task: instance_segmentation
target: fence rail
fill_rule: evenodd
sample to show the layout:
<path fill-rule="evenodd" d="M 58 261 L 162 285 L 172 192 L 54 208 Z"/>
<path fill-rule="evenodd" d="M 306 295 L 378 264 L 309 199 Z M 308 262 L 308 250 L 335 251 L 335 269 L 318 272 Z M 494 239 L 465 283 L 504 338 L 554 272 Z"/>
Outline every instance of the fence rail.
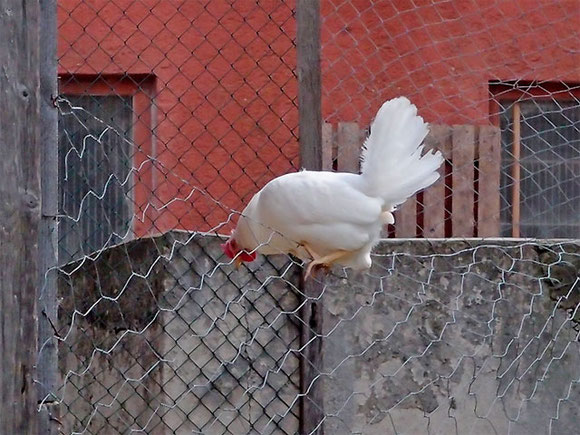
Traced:
<path fill-rule="evenodd" d="M 404 238 L 424 237 L 429 238 L 456 237 L 500 237 L 500 210 L 501 134 L 499 127 L 470 125 L 446 125 L 436 124 L 430 126 L 430 132 L 425 141 L 425 150 L 440 150 L 446 161 L 446 166 L 441 168 L 441 179 L 432 186 L 405 202 L 395 214 L 396 223 L 392 236 Z M 340 122 L 335 126 L 327 122 L 322 126 L 323 162 L 323 169 L 358 173 L 360 168 L 360 152 L 362 144 L 368 134 L 368 129 L 351 122 Z"/>
<path fill-rule="evenodd" d="M 4 106 L 0 118 L 0 433 L 85 434 L 132 433 L 276 434 L 519 433 L 576 433 L 580 414 L 580 92 L 578 12 L 568 1 L 423 2 L 304 0 L 289 1 L 163 0 L 3 0 L 0 12 L 0 95 Z M 289 255 L 263 256 L 237 269 L 219 247 L 252 196 L 272 178 L 301 169 L 358 172 L 360 149 L 373 116 L 384 101 L 402 95 L 408 97 L 431 127 L 424 148 L 441 150 L 445 158 L 440 181 L 403 204 L 373 252 L 371 269 L 359 272 L 338 267 L 304 280 L 304 263 Z"/>

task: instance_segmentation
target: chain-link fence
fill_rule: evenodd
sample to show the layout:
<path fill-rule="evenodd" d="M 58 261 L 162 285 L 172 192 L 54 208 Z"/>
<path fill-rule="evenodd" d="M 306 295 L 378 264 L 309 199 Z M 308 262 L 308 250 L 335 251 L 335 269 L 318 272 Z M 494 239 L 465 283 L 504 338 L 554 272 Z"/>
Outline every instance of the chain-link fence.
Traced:
<path fill-rule="evenodd" d="M 57 421 L 63 433 L 381 433 L 574 433 L 580 416 L 580 306 L 580 138 L 579 11 L 574 1 L 325 1 L 319 2 L 158 0 L 116 1 L 62 0 L 58 2 L 59 117 L 58 166 L 58 267 L 46 273 L 58 275 L 57 295 L 58 315 L 51 323 L 58 349 L 58 382 L 40 401 L 59 403 Z M 406 95 L 431 125 L 425 148 L 441 150 L 445 158 L 440 180 L 402 205 L 373 255 L 373 268 L 363 273 L 338 268 L 303 283 L 301 262 L 290 256 L 266 256 L 236 270 L 219 246 L 252 196 L 270 180 L 300 167 L 298 102 L 300 76 L 296 48 L 298 6 L 319 14 L 322 106 L 321 147 L 323 169 L 358 173 L 360 148 L 374 114 L 385 99 Z M 39 360 L 49 351 L 47 345 L 40 347 Z"/>
<path fill-rule="evenodd" d="M 238 272 L 220 265 L 221 250 L 216 238 L 176 233 L 168 233 L 161 237 L 139 239 L 106 251 L 94 259 L 69 264 L 62 269 L 60 287 L 62 302 L 60 309 L 60 370 L 64 377 L 66 388 L 62 404 L 69 431 L 96 433 L 110 432 L 121 433 L 138 428 L 148 433 L 240 433 L 261 432 L 295 433 L 299 416 L 298 406 L 293 405 L 299 390 L 299 355 L 288 351 L 300 347 L 300 329 L 294 313 L 299 305 L 298 293 L 288 288 L 286 281 L 294 279 L 298 269 L 285 259 L 269 262 L 263 257 L 251 270 Z"/>
<path fill-rule="evenodd" d="M 431 137 L 427 144 L 441 150 L 448 161 L 444 180 L 405 204 L 399 212 L 403 224 L 391 229 L 391 235 L 406 237 L 421 236 L 579 238 L 578 220 L 580 199 L 578 130 L 580 97 L 578 82 L 578 7 L 573 2 L 559 1 L 549 3 L 452 1 L 415 2 L 411 1 L 327 1 L 322 3 L 322 50 L 323 116 L 338 137 L 333 150 L 334 167 L 357 170 L 358 131 L 365 129 L 383 100 L 404 94 L 419 107 L 420 114 L 431 123 Z"/>

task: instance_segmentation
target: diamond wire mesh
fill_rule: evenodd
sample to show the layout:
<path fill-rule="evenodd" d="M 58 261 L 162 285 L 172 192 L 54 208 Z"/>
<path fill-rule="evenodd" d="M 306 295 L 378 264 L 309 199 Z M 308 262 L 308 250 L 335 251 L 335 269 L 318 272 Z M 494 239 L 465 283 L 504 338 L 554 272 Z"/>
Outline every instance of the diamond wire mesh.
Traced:
<path fill-rule="evenodd" d="M 578 406 L 579 261 L 577 243 L 530 241 L 395 241 L 382 243 L 373 257 L 374 267 L 366 274 L 334 270 L 316 298 L 302 294 L 298 264 L 290 258 L 261 258 L 246 269 L 233 270 L 222 255 L 215 233 L 227 234 L 242 207 L 267 180 L 298 168 L 294 3 L 272 1 L 117 1 L 113 2 L 59 1 L 60 124 L 59 311 L 58 325 L 60 388 L 52 393 L 60 401 L 62 430 L 66 433 L 287 433 L 324 431 L 334 433 L 521 433 L 540 427 L 551 433 L 573 432 Z M 448 159 L 441 183 L 399 210 L 397 226 L 386 230 L 385 237 L 511 236 L 517 225 L 521 236 L 578 238 L 580 107 L 574 74 L 574 42 L 579 40 L 573 12 L 563 1 L 526 7 L 525 2 L 408 2 L 328 1 L 321 2 L 323 105 L 327 168 L 357 171 L 359 145 L 373 113 L 384 100 L 400 94 L 408 96 L 433 128 L 426 144 L 443 150 Z M 320 305 L 320 325 L 304 324 L 301 312 L 312 301 Z M 320 366 L 303 359 L 308 347 L 321 346 Z M 520 158 L 514 158 L 516 104 L 519 108 Z M 318 408 L 320 420 L 305 422 L 308 407 Z M 516 187 L 521 205 L 519 222 L 513 219 Z M 313 381 L 305 386 L 304 369 L 314 373 Z M 304 330 L 316 335 L 305 343 Z"/>
<path fill-rule="evenodd" d="M 299 347 L 299 336 L 294 313 L 298 303 L 296 293 L 288 291 L 286 283 L 297 271 L 284 262 L 259 261 L 254 270 L 241 273 L 226 270 L 220 264 L 221 250 L 215 240 L 182 233 L 168 233 L 154 239 L 139 239 L 103 253 L 96 258 L 66 265 L 62 270 L 60 288 L 63 301 L 60 307 L 61 334 L 60 365 L 70 394 L 63 394 L 63 405 L 72 429 L 77 432 L 100 433 L 104 431 L 124 432 L 138 429 L 150 433 L 248 433 L 252 431 L 290 433 L 296 425 L 297 412 L 292 406 L 298 382 L 298 357 L 286 350 Z"/>
<path fill-rule="evenodd" d="M 580 90 L 578 83 L 578 8 L 572 2 L 478 1 L 352 1 L 330 0 L 321 2 L 323 116 L 329 127 L 334 167 L 357 171 L 356 155 L 360 131 L 365 130 L 377 109 L 387 99 L 404 95 L 418 106 L 419 112 L 431 125 L 430 145 L 442 150 L 447 160 L 446 180 L 406 203 L 399 213 L 403 221 L 415 220 L 389 229 L 390 236 L 411 237 L 444 237 L 503 236 L 549 238 L 580 238 L 578 220 L 580 192 L 579 170 L 580 154 L 579 142 Z M 512 203 L 520 203 L 519 216 L 513 218 Z M 429 214 L 438 214 L 436 224 L 429 222 Z M 501 204 L 497 203 L 496 186 L 501 192 Z M 514 158 L 516 142 L 518 158 Z"/>

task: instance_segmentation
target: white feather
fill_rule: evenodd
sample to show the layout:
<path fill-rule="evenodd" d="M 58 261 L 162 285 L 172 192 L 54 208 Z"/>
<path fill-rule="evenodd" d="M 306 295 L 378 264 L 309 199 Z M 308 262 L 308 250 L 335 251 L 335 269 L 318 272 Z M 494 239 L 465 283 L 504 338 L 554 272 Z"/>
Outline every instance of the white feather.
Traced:
<path fill-rule="evenodd" d="M 417 192 L 431 185 L 439 178 L 438 169 L 444 160 L 440 152 L 422 154 L 423 148 L 422 143 L 428 133 L 428 127 L 421 116 L 417 116 L 417 108 L 405 97 L 399 97 L 384 103 L 378 112 L 375 119 L 371 125 L 371 134 L 364 143 L 361 158 L 362 175 L 367 185 L 367 193 L 372 196 L 377 196 L 384 199 L 386 208 L 396 207 Z"/>
<path fill-rule="evenodd" d="M 368 268 L 371 264 L 370 252 L 379 239 L 382 225 L 393 222 L 392 210 L 413 194 L 435 182 L 439 176 L 437 171 L 443 160 L 440 153 L 428 153 L 422 156 L 422 143 L 428 132 L 427 126 L 417 114 L 416 108 L 406 98 L 402 97 L 384 103 L 371 126 L 371 134 L 365 142 L 362 154 L 362 174 L 303 171 L 284 175 L 273 180 L 254 196 L 242 213 L 233 236 L 240 247 L 248 251 L 257 251 L 265 254 L 290 253 L 306 260 L 311 257 L 301 244 L 306 244 L 317 254 L 324 256 L 340 250 L 350 253 L 336 262 L 342 265 L 358 269 Z"/>

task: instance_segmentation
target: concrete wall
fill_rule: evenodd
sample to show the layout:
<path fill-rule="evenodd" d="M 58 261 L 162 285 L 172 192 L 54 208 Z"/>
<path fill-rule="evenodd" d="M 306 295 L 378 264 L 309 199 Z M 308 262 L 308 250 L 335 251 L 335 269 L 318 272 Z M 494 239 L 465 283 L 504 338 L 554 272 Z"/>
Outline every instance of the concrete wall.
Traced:
<path fill-rule="evenodd" d="M 372 270 L 363 274 L 334 270 L 322 287 L 319 331 L 322 337 L 321 366 L 314 372 L 325 416 L 321 426 L 326 434 L 515 433 L 574 433 L 577 427 L 580 392 L 580 346 L 577 325 L 569 321 L 569 309 L 580 322 L 578 275 L 580 268 L 579 244 L 553 242 L 543 245 L 514 241 L 467 241 L 388 240 L 377 247 Z M 66 380 L 58 394 L 63 397 L 64 432 L 108 433 L 142 429 L 147 433 L 296 433 L 299 427 L 300 383 L 299 360 L 302 298 L 297 290 L 299 268 L 284 257 L 261 258 L 240 271 L 223 263 L 218 239 L 175 232 L 154 238 L 137 240 L 106 250 L 96 259 L 65 266 L 60 278 L 60 369 Z"/>
<path fill-rule="evenodd" d="M 556 244 L 543 248 L 531 243 L 439 241 L 435 243 L 423 240 L 408 242 L 393 240 L 381 244 L 376 253 L 372 270 L 367 274 L 348 274 L 348 280 L 338 277 L 330 280 L 323 297 L 323 353 L 325 433 L 406 434 L 486 434 L 575 433 L 579 417 L 580 346 L 577 323 L 570 322 L 565 308 L 575 310 L 576 320 L 580 320 L 580 281 L 580 247 L 576 244 Z"/>
<path fill-rule="evenodd" d="M 299 372 L 297 355 L 287 350 L 299 348 L 299 330 L 294 313 L 298 305 L 298 295 L 286 282 L 297 281 L 296 269 L 284 258 L 260 259 L 248 269 L 235 270 L 232 266 L 217 266 L 223 260 L 218 238 L 193 238 L 183 233 L 172 233 L 161 237 L 137 240 L 110 249 L 100 254 L 96 261 L 87 260 L 67 266 L 60 277 L 60 333 L 64 340 L 59 347 L 61 372 L 65 379 L 63 409 L 65 433 L 87 429 L 89 433 L 126 433 L 131 429 L 156 434 L 203 432 L 208 434 L 235 433 L 275 433 L 281 428 L 290 434 L 297 430 Z"/>
<path fill-rule="evenodd" d="M 113 78 L 129 74 L 132 82 L 143 88 L 143 76 L 155 78 L 151 97 L 154 109 L 150 128 L 154 136 L 154 146 L 148 151 L 164 168 L 146 166 L 139 174 L 139 183 L 151 177 L 151 204 L 159 207 L 179 196 L 187 201 L 174 201 L 159 213 L 147 206 L 145 220 L 154 224 L 148 229 L 157 233 L 174 229 L 207 230 L 226 220 L 231 208 L 237 210 L 271 178 L 298 168 L 298 127 L 294 1 L 278 0 L 205 1 L 134 0 L 58 0 L 59 39 L 58 50 L 62 93 L 70 83 L 84 80 L 89 88 L 97 76 L 109 78 L 111 94 L 117 92 Z M 323 118 L 329 122 L 354 121 L 365 127 L 383 100 L 400 95 L 408 95 L 428 122 L 446 124 L 489 124 L 490 80 L 541 81 L 547 97 L 571 98 L 567 87 L 551 88 L 545 81 L 566 81 L 571 88 L 580 81 L 578 23 L 580 16 L 576 0 L 413 1 L 322 0 Z M 136 128 L 147 128 L 148 114 L 137 113 Z M 193 186 L 206 189 L 210 196 L 188 196 Z"/>

